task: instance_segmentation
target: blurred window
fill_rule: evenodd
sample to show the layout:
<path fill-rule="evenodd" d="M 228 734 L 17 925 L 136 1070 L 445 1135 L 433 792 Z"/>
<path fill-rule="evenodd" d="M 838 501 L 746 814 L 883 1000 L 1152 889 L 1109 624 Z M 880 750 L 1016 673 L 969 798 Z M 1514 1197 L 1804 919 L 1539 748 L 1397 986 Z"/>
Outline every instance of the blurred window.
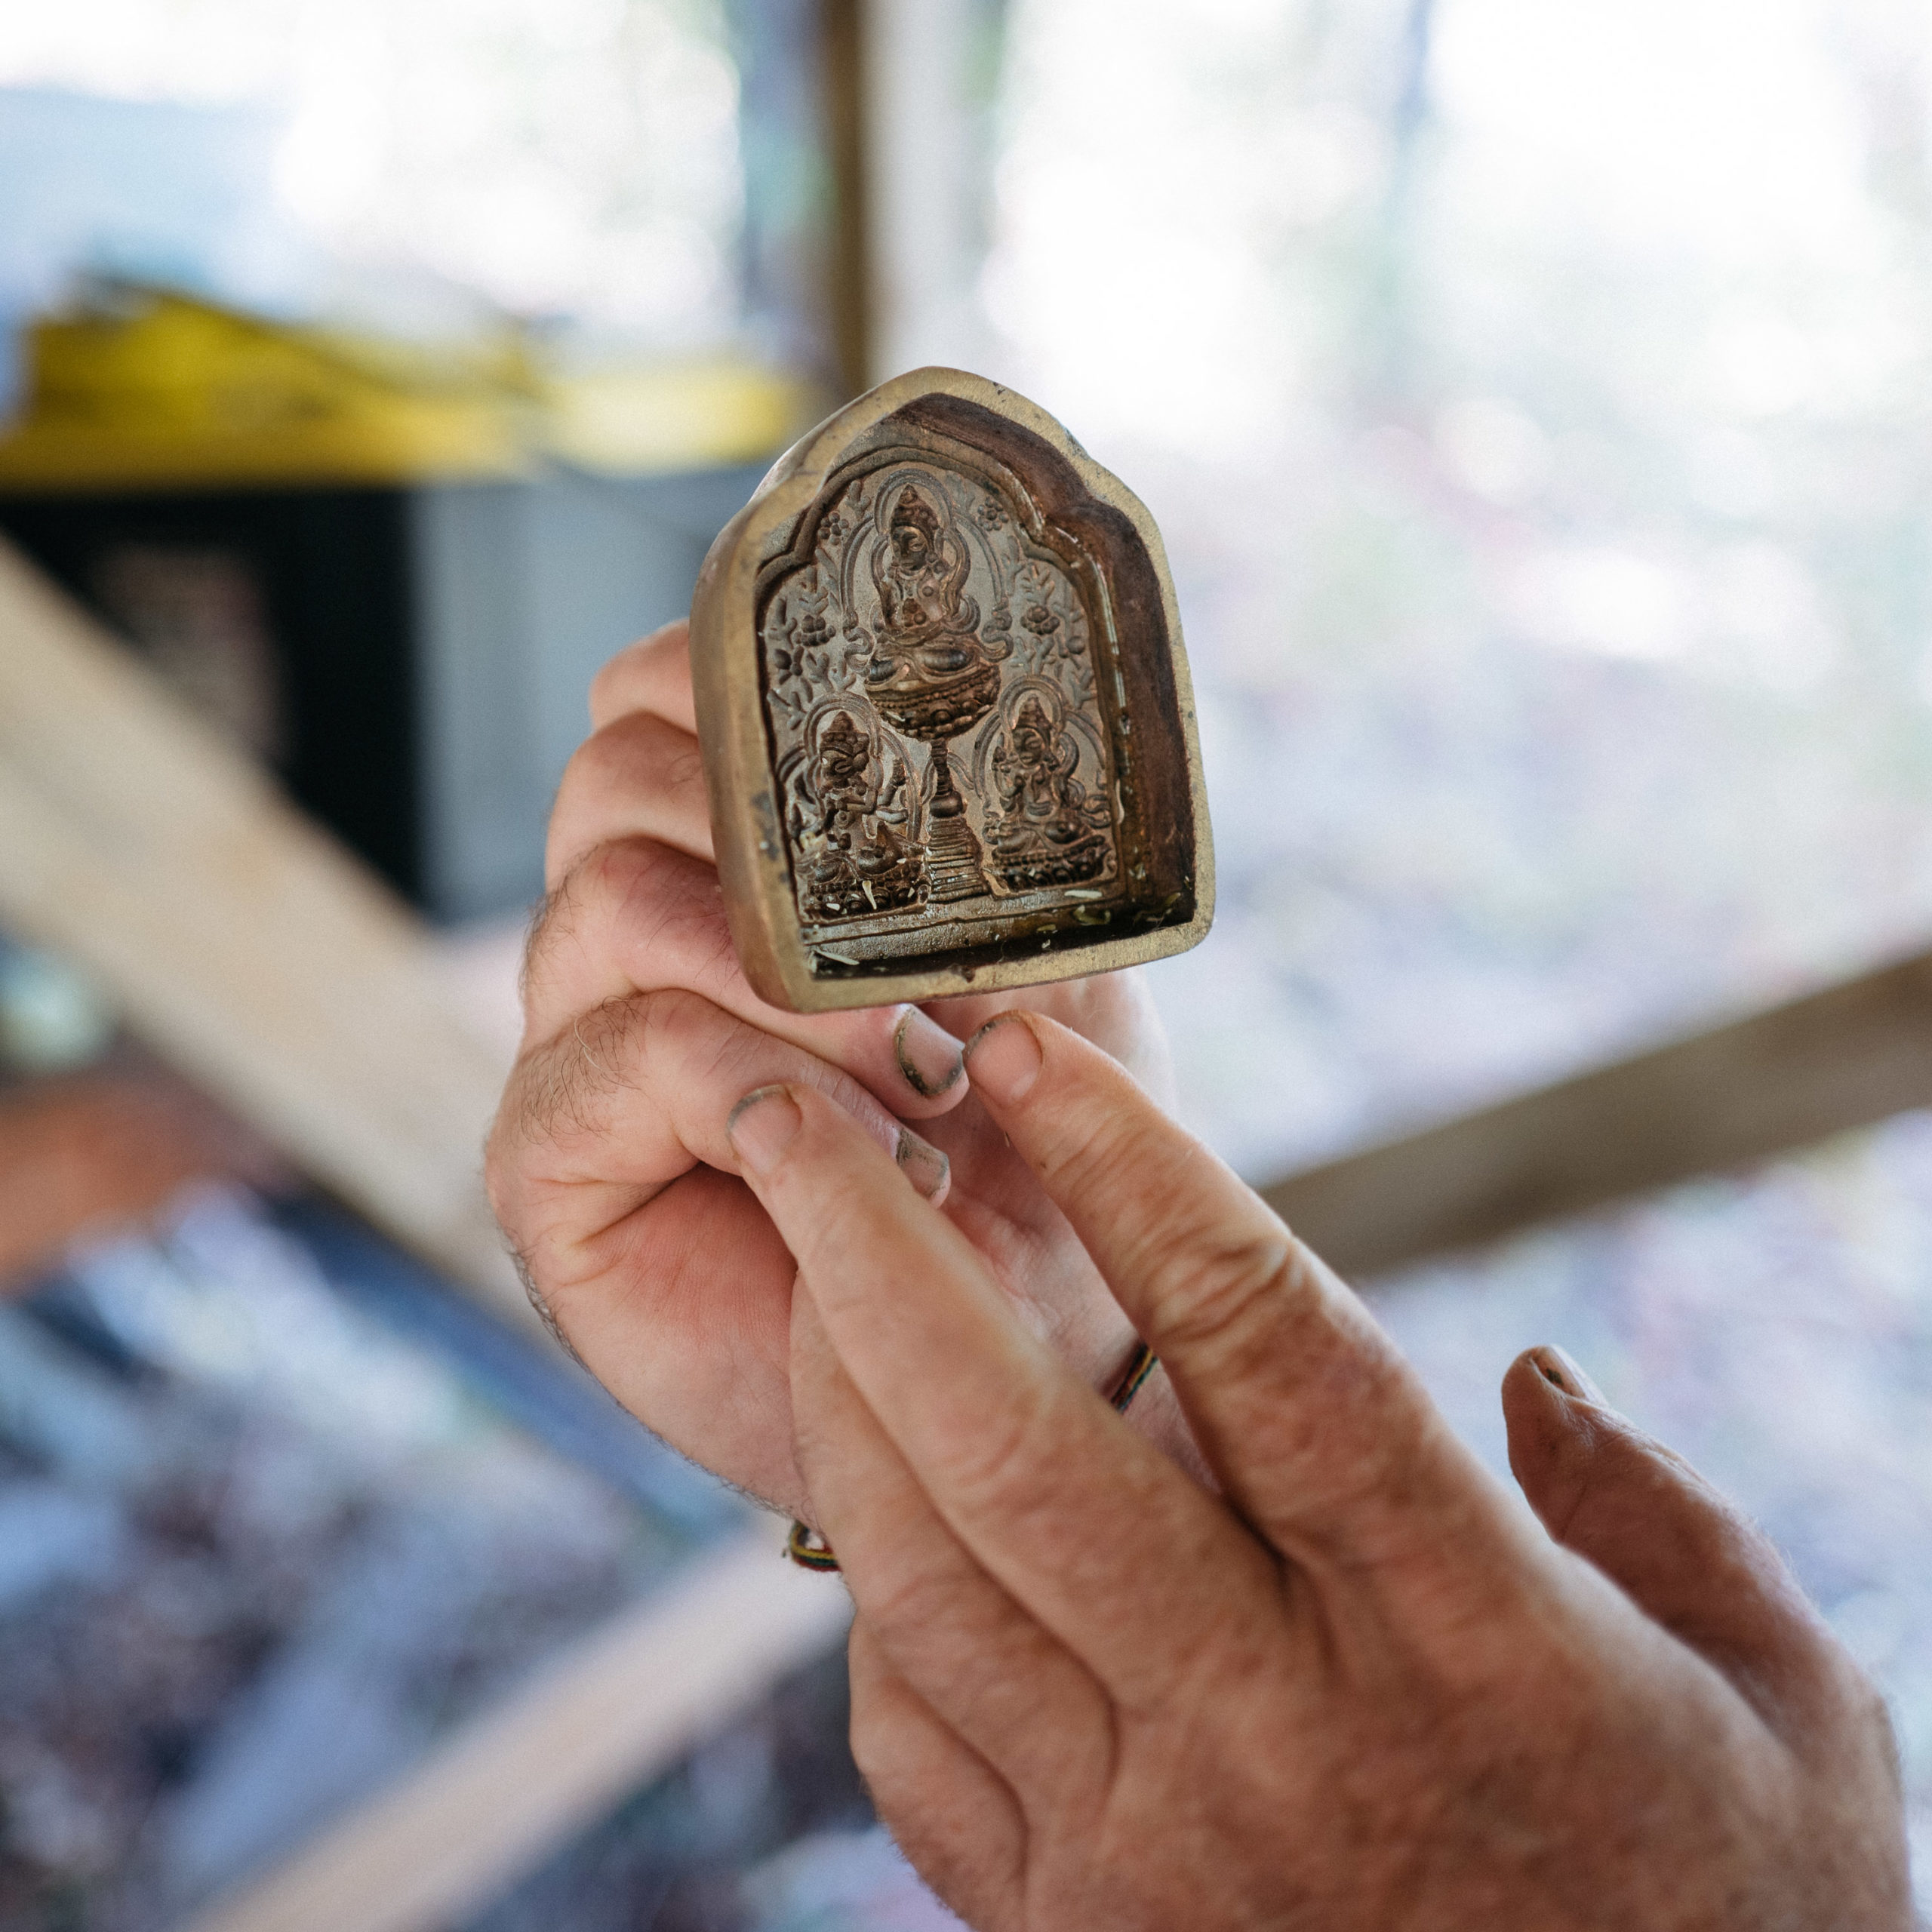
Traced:
<path fill-rule="evenodd" d="M 1172 546 L 1198 677 L 1223 881 L 1216 943 L 1167 971 L 1195 1108 L 1230 1153 L 1257 1173 L 1519 1086 L 1932 938 L 1932 555 L 1924 532 L 1931 466 L 1926 11 L 1865 0 L 1636 0 L 1551 8 L 1522 0 L 1374 0 L 1343 8 L 1282 0 L 1020 0 L 1014 10 L 996 245 L 983 278 L 988 306 L 1015 350 L 1012 369 L 1149 499 Z"/>
<path fill-rule="evenodd" d="M 739 313 L 738 240 L 743 193 L 737 126 L 737 82 L 715 0 L 79 0 L 61 7 L 0 9 L 0 83 L 174 102 L 276 102 L 287 117 L 275 171 L 285 204 L 312 233 L 350 264 L 389 269 L 389 288 L 358 291 L 395 309 L 433 308 L 467 290 L 520 315 L 557 316 L 669 343 L 706 340 L 732 325 Z M 97 237 L 97 266 L 154 267 L 115 262 L 113 236 Z"/>

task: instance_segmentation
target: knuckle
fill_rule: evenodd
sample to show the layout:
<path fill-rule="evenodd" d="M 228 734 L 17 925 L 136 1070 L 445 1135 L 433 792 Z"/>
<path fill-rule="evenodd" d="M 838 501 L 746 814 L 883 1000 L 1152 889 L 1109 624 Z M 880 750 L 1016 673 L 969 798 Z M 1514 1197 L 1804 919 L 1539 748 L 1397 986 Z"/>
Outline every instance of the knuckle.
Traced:
<path fill-rule="evenodd" d="M 1121 1176 L 1148 1177 L 1154 1181 L 1149 1204 L 1164 1213 L 1177 1192 L 1173 1164 L 1160 1158 L 1152 1131 L 1143 1120 L 1111 1115 L 1097 1126 L 1076 1112 L 1063 1122 L 1064 1131 L 1041 1163 L 1045 1176 L 1075 1199 L 1110 1192 Z"/>
<path fill-rule="evenodd" d="M 523 977 L 526 1011 L 533 998 L 569 980 L 588 964 L 620 983 L 631 977 L 623 962 L 640 962 L 645 971 L 675 974 L 688 983 L 711 985 L 738 972 L 720 884 L 713 868 L 641 835 L 609 840 L 582 854 L 541 903 L 527 946 Z"/>
<path fill-rule="evenodd" d="M 522 1055 L 514 1070 L 486 1155 L 486 1176 L 494 1169 L 509 1185 L 520 1173 L 521 1157 L 542 1149 L 559 1150 L 605 1131 L 609 1099 L 628 1082 L 637 1044 L 649 1026 L 651 995 L 609 998 L 571 1020 L 555 1035 Z"/>
<path fill-rule="evenodd" d="M 651 896 L 663 870 L 658 847 L 652 841 L 638 836 L 608 840 L 589 850 L 572 869 L 568 882 L 574 904 L 580 906 L 587 920 L 603 923 L 617 912 Z"/>
<path fill-rule="evenodd" d="M 1063 1506 L 1063 1473 L 1066 1448 L 1055 1386 L 1050 1384 L 1014 1392 L 998 1413 L 980 1420 L 969 1438 L 952 1447 L 947 1457 L 948 1490 L 964 1507 L 985 1517 L 1014 1521 Z"/>
<path fill-rule="evenodd" d="M 546 875 L 554 880 L 568 871 L 582 855 L 598 841 L 599 832 L 623 815 L 625 797 L 634 787 L 633 759 L 627 745 L 629 718 L 595 730 L 572 753 L 559 782 L 546 838 Z"/>
<path fill-rule="evenodd" d="M 680 789 L 703 780 L 703 757 L 696 741 L 688 734 L 651 712 L 635 710 L 612 719 L 583 741 L 567 767 L 560 794 L 589 795 L 583 801 L 605 807 L 660 789 Z"/>
<path fill-rule="evenodd" d="M 633 992 L 621 1001 L 628 1014 L 626 1032 L 635 1035 L 637 1051 L 641 1058 L 651 1062 L 685 1054 L 700 1035 L 705 1017 L 715 1011 L 698 996 L 681 988 L 672 987 Z"/>
<path fill-rule="evenodd" d="M 678 986 L 614 995 L 567 1020 L 554 1035 L 521 1054 L 511 1075 L 485 1147 L 485 1176 L 493 1198 L 512 1196 L 531 1159 L 545 1160 L 611 1132 L 614 1104 L 620 1096 L 643 1087 L 705 1083 L 744 1066 L 748 1078 L 767 1037 L 732 1018 L 700 995 Z"/>
<path fill-rule="evenodd" d="M 589 888 L 608 921 L 623 924 L 631 935 L 688 928 L 713 931 L 728 954 L 731 943 L 724 917 L 722 891 L 714 868 L 648 838 L 637 836 L 610 842 L 589 856 Z"/>
<path fill-rule="evenodd" d="M 568 880 L 546 891 L 532 912 L 518 971 L 518 993 L 527 1023 L 531 1015 L 533 989 L 540 983 L 565 922 L 569 903 Z"/>
<path fill-rule="evenodd" d="M 1128 1263 L 1152 1310 L 1146 1340 L 1158 1352 L 1229 1358 L 1256 1347 L 1291 1306 L 1318 1293 L 1317 1277 L 1306 1251 L 1281 1223 L 1250 1198 L 1231 1210 L 1226 1172 L 1208 1149 L 1191 1139 L 1179 1140 L 1166 1122 L 1128 1115 L 1109 1121 L 1099 1131 L 1072 1132 L 1054 1164 L 1056 1182 L 1069 1198 L 1118 1196 L 1124 1178 L 1134 1184 Z"/>
<path fill-rule="evenodd" d="M 681 618 L 663 626 L 617 652 L 592 676 L 588 692 L 590 714 L 598 722 L 644 707 L 654 673 L 667 671 L 686 649 L 687 622 Z"/>
<path fill-rule="evenodd" d="M 767 1037 L 728 1015 L 700 994 L 675 986 L 632 995 L 629 1002 L 636 1029 L 635 1051 L 637 1059 L 675 1078 L 680 1083 L 708 1088 L 747 1069 L 770 1043 Z"/>
<path fill-rule="evenodd" d="M 1157 1227 L 1147 1241 L 1141 1266 L 1155 1315 L 1148 1340 L 1158 1352 L 1184 1354 L 1208 1367 L 1237 1367 L 1243 1358 L 1262 1349 L 1287 1306 L 1308 1294 L 1312 1281 L 1304 1253 L 1282 1228 L 1235 1231 L 1213 1227 Z"/>
<path fill-rule="evenodd" d="M 632 837 L 608 841 L 584 855 L 567 881 L 574 934 L 605 950 L 618 943 L 650 940 L 673 929 L 722 921 L 722 899 L 714 872 L 645 837 Z"/>
<path fill-rule="evenodd" d="M 1231 1229 L 1212 1224 L 1155 1230 L 1149 1235 L 1144 1263 L 1155 1286 L 1174 1304 L 1177 1323 L 1184 1330 L 1209 1336 L 1224 1331 L 1258 1303 L 1277 1300 L 1305 1286 L 1305 1267 L 1300 1249 L 1279 1227 Z"/>
<path fill-rule="evenodd" d="M 949 1568 L 934 1571 L 921 1565 L 903 1565 L 894 1574 L 870 1581 L 865 1594 L 865 1614 L 878 1632 L 925 1632 L 946 1627 L 955 1620 L 959 1579 Z"/>
<path fill-rule="evenodd" d="M 592 677 L 586 696 L 592 718 L 600 718 L 608 715 L 616 709 L 628 651 L 607 661 Z"/>
<path fill-rule="evenodd" d="M 534 994 L 543 988 L 566 953 L 581 949 L 587 935 L 605 921 L 611 869 L 599 863 L 608 848 L 600 848 L 583 855 L 570 868 L 539 903 L 526 943 L 521 981 L 527 1016 Z"/>
<path fill-rule="evenodd" d="M 638 768 L 635 746 L 637 718 L 635 714 L 621 717 L 594 731 L 580 743 L 567 764 L 558 789 L 558 817 L 569 807 L 608 808 L 614 795 L 629 790 Z"/>

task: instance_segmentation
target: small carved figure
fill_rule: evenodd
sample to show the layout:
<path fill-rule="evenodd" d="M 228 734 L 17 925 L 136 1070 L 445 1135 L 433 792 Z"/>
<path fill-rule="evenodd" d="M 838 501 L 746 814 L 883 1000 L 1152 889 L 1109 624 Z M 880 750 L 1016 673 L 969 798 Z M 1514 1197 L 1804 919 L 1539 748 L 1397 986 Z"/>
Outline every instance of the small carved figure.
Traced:
<path fill-rule="evenodd" d="M 881 613 L 873 655 L 863 669 L 866 692 L 884 717 L 931 747 L 931 897 L 945 903 L 983 896 L 990 890 L 982 869 L 980 843 L 967 820 L 947 752 L 948 742 L 983 718 L 998 696 L 1001 661 L 1011 650 L 1008 640 L 980 635 L 978 603 L 965 592 L 971 558 L 943 492 L 906 479 L 882 491 L 875 515 L 881 525 L 869 565 Z"/>
<path fill-rule="evenodd" d="M 977 654 L 977 605 L 964 590 L 971 563 L 964 544 L 934 500 L 909 481 L 897 491 L 887 529 L 887 541 L 875 550 L 871 568 L 881 606 L 882 654 L 902 660 L 888 669 L 881 661 L 869 670 L 869 677 L 895 676 L 907 668 L 903 660 L 911 657 L 926 677 L 937 678 L 967 667 Z"/>
<path fill-rule="evenodd" d="M 924 846 L 916 840 L 915 804 L 907 800 L 907 771 L 903 758 L 882 746 L 877 729 L 863 728 L 849 704 L 835 704 L 820 711 L 808 727 L 804 755 L 793 777 L 787 826 L 798 860 L 797 884 L 801 915 L 808 921 L 824 924 L 924 903 L 928 889 Z"/>
<path fill-rule="evenodd" d="M 986 820 L 990 862 L 1001 882 L 1014 892 L 1078 883 L 1096 877 L 1106 866 L 1109 848 L 1106 832 L 1111 816 L 1104 799 L 1091 799 L 1076 775 L 1080 748 L 1056 694 L 1048 688 L 1023 684 L 1008 696 L 989 762 L 997 811 Z"/>

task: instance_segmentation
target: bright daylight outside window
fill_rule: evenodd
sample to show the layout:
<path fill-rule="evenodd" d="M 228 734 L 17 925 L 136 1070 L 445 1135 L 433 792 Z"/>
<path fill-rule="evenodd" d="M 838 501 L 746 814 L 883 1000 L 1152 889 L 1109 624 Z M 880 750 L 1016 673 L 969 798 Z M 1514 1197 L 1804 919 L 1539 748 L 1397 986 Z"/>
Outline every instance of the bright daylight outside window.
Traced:
<path fill-rule="evenodd" d="M 1014 22 L 989 303 L 1029 384 L 1150 501 L 1180 577 L 1217 834 L 1221 909 L 1209 945 L 1156 970 L 1192 1111 L 1229 1158 L 1257 1178 L 1563 1073 L 1924 944 L 1932 930 L 1932 359 L 1927 16 L 1878 0 L 1657 0 L 1551 9 L 1521 0 L 1390 0 L 1372 7 L 1032 0 Z M 1713 1182 L 1389 1284 L 1377 1303 L 1463 1428 L 1501 1464 L 1496 1380 L 1518 1347 L 1552 1334 L 1592 1366 L 1611 1393 L 1756 1512 L 1892 1697 L 1914 1794 L 1918 1863 L 1932 1861 L 1932 1470 L 1922 1453 L 1932 1374 L 1932 1130 L 1911 1116 L 1740 1182 Z"/>
<path fill-rule="evenodd" d="M 331 276 L 354 271 L 358 296 L 380 288 L 396 309 L 483 300 L 521 316 L 556 317 L 678 345 L 703 341 L 732 328 L 739 314 L 735 252 L 742 202 L 736 74 L 724 48 L 721 10 L 703 0 L 416 0 L 401 6 L 366 0 L 85 0 L 71 8 L 11 10 L 0 25 L 0 82 L 168 102 L 246 104 L 274 142 L 278 210 L 299 223 L 300 240 L 254 208 L 220 266 L 246 291 L 288 301 L 329 300 Z M 165 275 L 152 243 L 107 234 L 91 238 L 98 265 Z"/>

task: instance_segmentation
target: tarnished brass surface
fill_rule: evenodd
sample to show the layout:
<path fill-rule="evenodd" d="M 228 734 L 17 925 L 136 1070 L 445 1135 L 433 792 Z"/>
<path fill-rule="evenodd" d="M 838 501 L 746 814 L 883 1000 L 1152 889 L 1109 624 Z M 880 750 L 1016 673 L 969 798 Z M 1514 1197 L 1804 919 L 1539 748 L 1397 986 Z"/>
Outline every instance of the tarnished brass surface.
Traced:
<path fill-rule="evenodd" d="M 714 831 L 735 943 L 752 984 L 771 1001 L 801 1011 L 945 996 L 1099 971 L 1185 949 L 1203 937 L 1211 915 L 1213 866 L 1189 686 L 1174 598 L 1157 531 L 1143 506 L 1043 411 L 995 384 L 953 371 L 926 370 L 897 379 L 851 405 L 789 451 L 711 549 L 693 607 L 693 669 Z"/>

